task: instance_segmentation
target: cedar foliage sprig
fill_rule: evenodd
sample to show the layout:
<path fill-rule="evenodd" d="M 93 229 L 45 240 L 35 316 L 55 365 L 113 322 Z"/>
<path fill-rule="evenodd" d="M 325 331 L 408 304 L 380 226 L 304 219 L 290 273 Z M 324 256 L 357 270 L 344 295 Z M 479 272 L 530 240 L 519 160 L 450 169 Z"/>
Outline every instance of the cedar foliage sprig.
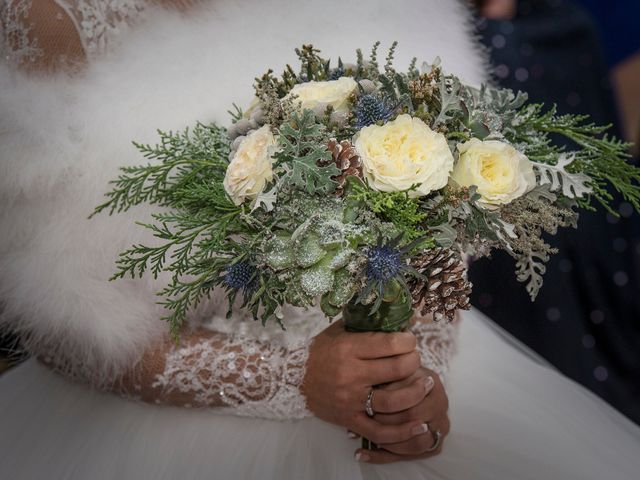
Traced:
<path fill-rule="evenodd" d="M 205 176 L 210 177 L 214 172 L 216 177 L 224 178 L 224 173 L 228 164 L 229 142 L 225 129 L 213 124 L 205 125 L 199 122 L 194 128 L 175 133 L 158 130 L 160 143 L 154 146 L 133 142 L 134 146 L 142 153 L 145 158 L 159 162 L 140 166 L 126 166 L 121 168 L 121 173 L 116 180 L 109 182 L 115 187 L 106 194 L 108 200 L 96 208 L 92 216 L 105 210 L 111 214 L 123 212 L 136 205 L 144 203 L 166 205 L 171 203 L 174 193 L 182 187 L 189 188 L 192 181 Z"/>
<path fill-rule="evenodd" d="M 229 141 L 225 129 L 214 124 L 206 125 L 199 123 L 192 129 L 188 128 L 181 132 L 159 132 L 160 142 L 156 145 L 133 143 L 147 159 L 153 162 L 146 165 L 121 168 L 122 174 L 113 182 L 114 188 L 107 194 L 108 200 L 96 208 L 93 215 L 103 211 L 111 213 L 124 211 L 138 204 L 147 203 L 169 207 L 168 211 L 151 215 L 154 222 L 138 224 L 148 229 L 158 241 L 157 245 L 138 244 L 121 253 L 116 263 L 117 271 L 110 279 L 142 277 L 148 270 L 156 279 L 163 271 L 171 274 L 170 284 L 158 294 L 166 298 L 160 303 L 168 309 L 167 319 L 173 336 L 177 335 L 189 311 L 197 306 L 210 292 L 221 269 L 235 253 L 232 243 L 226 241 L 230 236 L 252 233 L 256 230 L 245 221 L 243 208 L 235 205 L 226 194 L 222 183 L 228 163 Z"/>
<path fill-rule="evenodd" d="M 640 171 L 629 162 L 630 144 L 610 136 L 606 133 L 611 126 L 599 126 L 589 121 L 587 115 L 558 115 L 555 106 L 545 111 L 542 103 L 526 106 L 519 116 L 520 123 L 514 127 L 514 132 L 509 139 L 515 143 L 523 145 L 525 152 L 531 160 L 555 165 L 559 157 L 568 150 L 554 143 L 550 135 L 558 135 L 572 142 L 577 148 L 570 151 L 576 158 L 568 168 L 568 172 L 583 172 L 593 179 L 590 184 L 593 198 L 611 213 L 617 215 L 609 204 L 613 198 L 607 189 L 609 185 L 622 195 L 624 199 L 633 205 L 636 210 L 640 210 Z M 584 208 L 590 206 L 590 199 L 582 199 L 579 205 Z"/>

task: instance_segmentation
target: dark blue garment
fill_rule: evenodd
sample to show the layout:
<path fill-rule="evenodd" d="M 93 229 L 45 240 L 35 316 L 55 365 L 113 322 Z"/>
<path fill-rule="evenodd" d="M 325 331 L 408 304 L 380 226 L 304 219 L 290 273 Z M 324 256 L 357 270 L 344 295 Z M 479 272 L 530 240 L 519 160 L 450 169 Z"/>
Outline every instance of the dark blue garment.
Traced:
<path fill-rule="evenodd" d="M 607 60 L 610 66 L 617 64 L 636 52 L 640 51 L 640 0 L 575 0 L 590 12 L 598 28 L 603 41 Z"/>
<path fill-rule="evenodd" d="M 534 349 L 565 373 L 597 393 L 635 421 L 640 423 L 640 274 L 640 218 L 628 204 L 617 197 L 613 206 L 622 216 L 617 218 L 603 212 L 582 212 L 578 229 L 561 230 L 550 242 L 560 249 L 548 265 L 544 285 L 535 303 L 531 303 L 523 285 L 515 280 L 513 258 L 499 252 L 490 260 L 481 259 L 472 266 L 470 274 L 474 286 L 473 303 L 498 323 Z M 534 102 L 556 103 L 560 113 L 588 113 L 597 124 L 615 123 L 617 117 L 607 79 L 607 69 L 598 42 L 598 35 L 588 14 L 569 2 L 554 0 L 521 1 L 518 16 L 511 22 L 480 22 L 480 29 L 486 44 L 492 48 L 492 61 L 496 68 L 496 80 L 503 86 L 527 91 Z"/>

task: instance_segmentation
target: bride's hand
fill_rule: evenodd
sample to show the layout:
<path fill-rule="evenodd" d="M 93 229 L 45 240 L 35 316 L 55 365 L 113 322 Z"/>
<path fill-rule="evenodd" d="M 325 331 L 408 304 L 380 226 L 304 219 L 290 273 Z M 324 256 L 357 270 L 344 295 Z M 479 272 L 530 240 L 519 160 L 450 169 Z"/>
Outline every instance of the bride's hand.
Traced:
<path fill-rule="evenodd" d="M 317 336 L 311 346 L 302 390 L 306 398 L 308 408 L 318 417 L 328 422 L 343 426 L 374 441 L 394 444 L 412 439 L 425 421 L 421 417 L 409 421 L 384 424 L 368 417 L 364 411 L 367 398 L 373 385 L 400 382 L 417 374 L 420 367 L 420 357 L 416 350 L 416 339 L 412 333 L 354 333 L 346 332 L 341 322 L 336 322 Z M 425 379 L 417 378 L 413 382 L 395 383 L 396 387 L 385 390 L 375 390 L 374 407 L 377 411 L 390 413 L 408 409 L 419 403 L 426 395 Z"/>
<path fill-rule="evenodd" d="M 359 460 L 377 464 L 408 460 L 425 458 L 436 455 L 441 452 L 444 440 L 450 429 L 450 422 L 447 414 L 448 408 L 448 397 L 438 374 L 422 366 L 415 374 L 404 380 L 387 385 L 375 391 L 373 404 L 375 411 L 376 403 L 376 396 L 386 391 L 397 391 L 417 382 L 426 382 L 429 387 L 428 393 L 416 404 L 410 408 L 394 413 L 376 413 L 375 420 L 383 425 L 396 425 L 413 424 L 417 421 L 423 424 L 428 424 L 430 431 L 421 434 L 404 441 L 391 443 L 379 442 L 380 450 L 371 451 L 362 449 L 356 450 L 356 455 Z M 437 447 L 434 451 L 430 451 L 434 446 L 435 438 L 432 432 L 437 430 L 441 437 Z"/>

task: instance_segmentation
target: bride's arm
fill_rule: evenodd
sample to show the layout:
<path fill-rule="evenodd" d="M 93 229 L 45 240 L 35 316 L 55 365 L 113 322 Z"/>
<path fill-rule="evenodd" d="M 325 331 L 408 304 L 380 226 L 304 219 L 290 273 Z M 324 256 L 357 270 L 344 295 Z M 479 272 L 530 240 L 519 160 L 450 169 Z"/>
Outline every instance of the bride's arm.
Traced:
<path fill-rule="evenodd" d="M 106 380 L 83 363 L 70 360 L 61 355 L 39 355 L 43 362 L 56 371 L 76 381 L 92 384 L 101 389 L 146 402 L 187 407 L 228 407 L 236 415 L 282 419 L 297 419 L 313 414 L 327 421 L 372 434 L 375 427 L 364 414 L 365 400 L 372 385 L 399 381 L 414 375 L 419 365 L 415 336 L 409 333 L 373 333 L 359 334 L 346 332 L 339 321 L 330 326 L 310 341 L 302 341 L 292 346 L 241 336 L 234 336 L 202 329 L 184 334 L 178 344 L 169 338 L 151 345 L 137 362 L 123 373 Z M 419 385 L 412 385 L 401 391 L 380 398 L 391 412 L 408 408 L 421 400 L 425 390 Z"/>
<path fill-rule="evenodd" d="M 114 392 L 126 397 L 150 403 L 171 405 L 191 408 L 214 407 L 233 407 L 235 414 L 273 418 L 300 418 L 310 415 L 300 391 L 304 375 L 310 342 L 302 342 L 294 347 L 287 347 L 244 337 L 235 338 L 225 334 L 202 329 L 183 334 L 178 344 L 167 336 L 161 342 L 152 344 L 135 364 L 125 372 L 111 378 L 103 378 L 84 365 L 59 355 L 39 354 L 40 360 L 55 371 L 77 382 L 93 385 L 102 390 Z"/>
<path fill-rule="evenodd" d="M 311 409 L 320 418 L 361 431 L 372 427 L 360 424 L 349 425 L 351 412 L 361 412 L 364 402 L 353 389 L 341 391 L 338 377 L 347 369 L 353 370 L 356 359 L 348 357 L 369 340 L 360 334 L 345 333 L 339 323 L 321 333 L 308 372 L 307 368 L 312 341 L 304 341 L 290 347 L 276 343 L 200 329 L 184 334 L 178 344 L 166 336 L 162 342 L 151 345 L 138 362 L 124 373 L 96 385 L 102 389 L 144 402 L 192 408 L 211 408 L 228 407 L 235 415 L 281 419 L 297 419 L 312 415 Z M 414 378 L 436 375 L 434 392 L 429 395 L 446 398 L 442 383 L 455 347 L 455 323 L 437 322 L 424 317 L 418 318 L 411 330 L 416 339 L 405 338 L 405 344 L 396 352 L 409 351 L 415 344 L 424 370 Z M 44 362 L 58 372 L 77 381 L 95 384 L 96 375 L 83 364 L 41 355 Z M 398 404 L 398 396 L 383 397 L 378 393 L 373 404 L 382 412 L 416 409 L 413 404 Z M 377 334 L 378 339 L 367 356 L 373 358 L 394 351 L 389 342 L 395 341 L 390 334 Z M 418 381 L 399 380 L 415 393 L 416 404 L 425 396 Z M 361 395 L 366 396 L 369 386 L 378 380 L 372 380 L 361 385 Z M 416 423 L 425 420 L 417 417 L 402 420 Z M 348 414 L 336 414 L 342 410 Z M 308 381 L 302 386 L 308 374 Z"/>
<path fill-rule="evenodd" d="M 168 338 L 148 351 L 137 365 L 113 384 L 114 390 L 121 394 L 151 403 L 175 405 L 185 407 L 232 407 L 236 415 L 285 419 L 296 419 L 311 415 L 301 391 L 309 349 L 309 341 L 291 347 L 244 337 L 235 337 L 202 329 L 184 335 L 179 344 Z"/>
<path fill-rule="evenodd" d="M 73 71 L 83 68 L 91 54 L 86 51 L 86 45 L 91 42 L 87 37 L 97 32 L 101 36 L 106 36 L 105 30 L 111 35 L 136 21 L 137 14 L 150 5 L 182 10 L 189 8 L 200 0 L 140 0 L 127 4 L 100 7 L 85 4 L 87 0 L 0 0 L 0 52 L 4 58 L 23 70 L 32 73 L 51 73 L 59 71 Z M 93 17 L 86 19 L 82 16 L 86 12 L 92 12 L 94 8 L 96 12 Z M 86 30 L 81 26 L 85 23 L 89 25 L 97 24 L 97 28 Z"/>

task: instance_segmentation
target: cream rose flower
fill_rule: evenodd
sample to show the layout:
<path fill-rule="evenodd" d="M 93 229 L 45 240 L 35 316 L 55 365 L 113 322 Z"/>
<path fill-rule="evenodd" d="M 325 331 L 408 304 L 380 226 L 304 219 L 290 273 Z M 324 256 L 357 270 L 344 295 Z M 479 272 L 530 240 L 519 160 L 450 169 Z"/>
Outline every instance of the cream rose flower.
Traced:
<path fill-rule="evenodd" d="M 521 196 L 535 187 L 536 180 L 532 165 L 528 158 L 510 145 L 496 140 L 481 141 L 477 139 L 473 139 L 457 146 L 461 155 L 450 178 L 458 185 L 467 187 L 473 185 L 477 185 L 477 191 L 481 198 L 480 202 L 486 207 L 495 208 L 499 205 L 508 203 Z"/>
<path fill-rule="evenodd" d="M 275 137 L 267 124 L 249 134 L 240 144 L 227 169 L 223 184 L 226 191 L 236 205 L 240 205 L 247 199 L 254 199 L 263 191 L 266 184 L 273 179 L 272 161 L 271 154 L 276 144 Z"/>
<path fill-rule="evenodd" d="M 302 109 L 308 109 L 312 110 L 317 114 L 322 114 L 330 104 L 335 111 L 346 113 L 349 109 L 349 97 L 357 89 L 357 83 L 352 77 L 342 77 L 336 80 L 319 82 L 313 81 L 295 85 L 287 96 L 295 95 L 301 104 Z"/>
<path fill-rule="evenodd" d="M 444 135 L 433 131 L 420 119 L 404 114 L 382 126 L 372 125 L 361 129 L 354 139 L 354 146 L 362 158 L 364 175 L 373 189 L 388 192 L 407 190 L 417 184 L 417 189 L 410 191 L 409 196 L 416 197 L 423 196 L 446 185 L 454 163 L 454 158 Z"/>

